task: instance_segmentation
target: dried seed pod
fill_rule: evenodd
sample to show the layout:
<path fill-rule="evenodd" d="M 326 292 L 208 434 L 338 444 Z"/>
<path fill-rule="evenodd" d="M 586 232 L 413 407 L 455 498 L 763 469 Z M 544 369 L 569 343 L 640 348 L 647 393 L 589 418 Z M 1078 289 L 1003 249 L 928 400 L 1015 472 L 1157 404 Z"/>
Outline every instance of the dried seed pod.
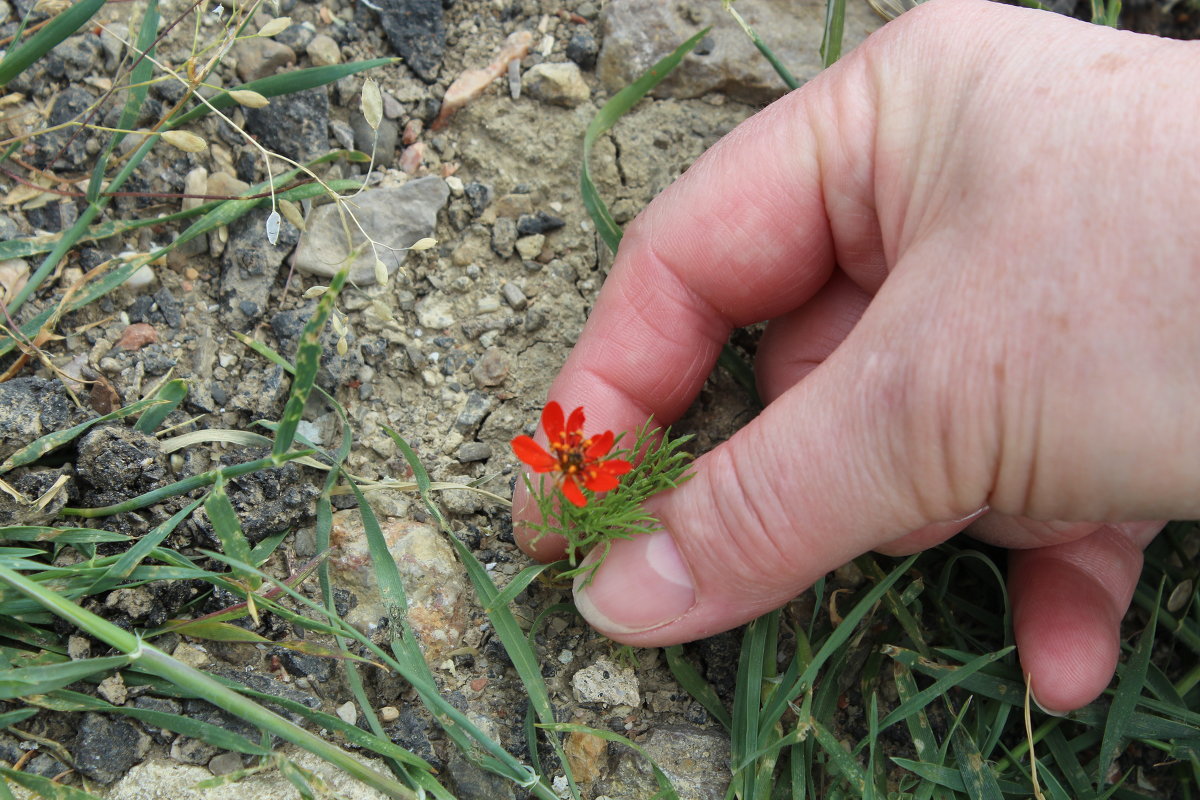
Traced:
<path fill-rule="evenodd" d="M 186 131 L 166 131 L 161 134 L 162 139 L 172 146 L 185 152 L 193 153 L 198 152 L 203 152 L 208 146 L 206 141 L 201 137 L 193 133 Z"/>
<path fill-rule="evenodd" d="M 270 102 L 268 98 L 256 91 L 243 89 L 229 91 L 230 97 L 240 105 L 250 108 L 261 108 L 267 106 Z"/>
<path fill-rule="evenodd" d="M 273 245 L 277 244 L 280 232 L 281 216 L 277 210 L 273 210 L 268 217 L 265 224 L 267 240 Z"/>
<path fill-rule="evenodd" d="M 291 25 L 292 21 L 290 17 L 285 16 L 273 19 L 268 22 L 260 29 L 256 35 L 262 37 L 272 37 L 280 33 Z"/>
<path fill-rule="evenodd" d="M 369 126 L 374 130 L 378 130 L 383 117 L 383 107 L 382 96 L 378 84 L 375 80 L 369 78 L 365 81 L 362 91 L 360 100 L 362 112 Z"/>
<path fill-rule="evenodd" d="M 278 201 L 279 207 L 284 217 L 290 223 L 299 230 L 304 231 L 305 227 L 304 218 L 299 206 L 295 203 L 281 197 Z"/>
<path fill-rule="evenodd" d="M 437 243 L 437 239 L 429 237 L 425 237 L 420 239 L 408 248 L 411 251 L 418 252 L 433 248 Z"/>

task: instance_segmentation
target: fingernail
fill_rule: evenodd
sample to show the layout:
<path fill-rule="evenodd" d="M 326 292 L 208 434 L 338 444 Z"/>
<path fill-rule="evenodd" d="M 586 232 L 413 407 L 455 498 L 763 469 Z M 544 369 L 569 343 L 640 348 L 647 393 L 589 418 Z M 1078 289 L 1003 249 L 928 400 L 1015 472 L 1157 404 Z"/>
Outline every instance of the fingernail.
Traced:
<path fill-rule="evenodd" d="M 1067 716 L 1068 712 L 1066 711 L 1057 711 L 1048 709 L 1039 702 L 1031 686 L 1030 691 L 1030 698 L 1036 707 L 1045 714 L 1053 717 L 1062 718 Z"/>
<path fill-rule="evenodd" d="M 583 574 L 575 580 L 575 599 L 577 608 L 589 623 L 603 632 L 613 634 L 630 634 L 654 629 L 681 617 L 695 604 L 695 592 L 689 571 L 669 533 L 660 531 L 615 543 L 602 564 L 595 572 L 590 583 Z"/>

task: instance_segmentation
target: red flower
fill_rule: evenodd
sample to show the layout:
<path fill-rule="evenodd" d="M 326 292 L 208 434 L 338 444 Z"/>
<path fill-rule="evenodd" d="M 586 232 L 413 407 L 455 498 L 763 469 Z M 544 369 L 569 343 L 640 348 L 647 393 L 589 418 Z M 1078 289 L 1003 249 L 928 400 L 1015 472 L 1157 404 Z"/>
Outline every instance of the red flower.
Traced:
<path fill-rule="evenodd" d="M 616 488 L 619 484 L 618 477 L 632 470 L 632 463 L 621 459 L 604 459 L 614 445 L 615 436 L 611 430 L 585 439 L 583 435 L 584 412 L 582 407 L 576 408 L 564 424 L 563 408 L 556 402 L 552 401 L 545 406 L 541 421 L 548 438 L 549 453 L 525 434 L 514 438 L 511 443 L 515 455 L 538 473 L 558 472 L 563 495 L 575 506 L 583 507 L 587 502 L 579 484 L 593 492 L 605 492 Z"/>

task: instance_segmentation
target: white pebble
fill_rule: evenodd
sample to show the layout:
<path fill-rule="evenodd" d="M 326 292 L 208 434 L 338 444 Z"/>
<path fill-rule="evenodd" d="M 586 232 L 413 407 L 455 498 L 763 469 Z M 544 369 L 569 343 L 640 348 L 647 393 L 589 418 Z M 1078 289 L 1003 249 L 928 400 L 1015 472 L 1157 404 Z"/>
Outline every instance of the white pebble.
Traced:
<path fill-rule="evenodd" d="M 336 713 L 338 717 L 348 724 L 355 724 L 357 717 L 357 711 L 352 701 L 348 701 L 336 709 Z"/>
<path fill-rule="evenodd" d="M 153 284 L 156 278 L 154 270 L 148 265 L 143 265 L 129 277 L 125 285 L 134 290 L 141 290 L 146 288 Z"/>

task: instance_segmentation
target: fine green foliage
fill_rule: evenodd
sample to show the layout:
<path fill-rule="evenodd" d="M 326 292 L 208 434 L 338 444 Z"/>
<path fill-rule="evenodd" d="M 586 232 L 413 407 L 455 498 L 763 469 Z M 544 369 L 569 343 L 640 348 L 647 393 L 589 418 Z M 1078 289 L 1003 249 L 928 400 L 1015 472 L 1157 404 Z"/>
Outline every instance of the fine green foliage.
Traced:
<path fill-rule="evenodd" d="M 633 447 L 613 450 L 605 459 L 624 459 L 634 464 L 632 471 L 621 477 L 618 488 L 598 495 L 588 492 L 586 506 L 576 506 L 565 499 L 560 488 L 547 475 L 523 476 L 528 488 L 538 507 L 540 521 L 528 523 L 539 537 L 548 533 L 557 533 L 567 539 L 567 560 L 573 566 L 595 547 L 602 548 L 599 558 L 584 567 L 564 573 L 562 577 L 572 577 L 580 572 L 590 572 L 600 563 L 613 541 L 651 532 L 659 527 L 657 520 L 644 507 L 644 503 L 656 494 L 676 487 L 688 479 L 691 455 L 682 447 L 694 437 L 690 435 L 672 437 L 669 429 L 651 428 L 649 421 L 637 430 Z"/>

